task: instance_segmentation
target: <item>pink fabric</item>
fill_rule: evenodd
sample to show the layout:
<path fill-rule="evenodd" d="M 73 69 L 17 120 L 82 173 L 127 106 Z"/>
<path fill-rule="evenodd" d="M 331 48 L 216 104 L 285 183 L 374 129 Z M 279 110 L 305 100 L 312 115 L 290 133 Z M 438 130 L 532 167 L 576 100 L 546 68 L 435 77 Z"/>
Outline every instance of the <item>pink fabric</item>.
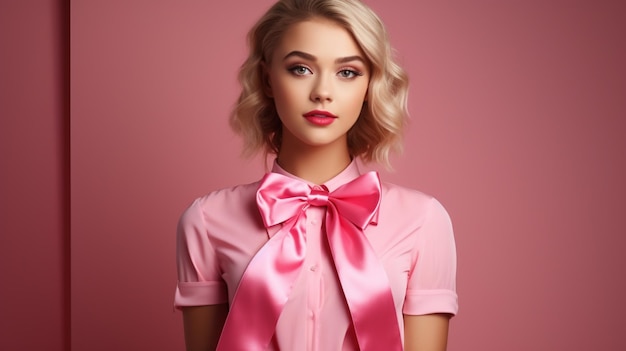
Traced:
<path fill-rule="evenodd" d="M 434 313 L 457 313 L 458 307 L 455 289 L 456 257 L 452 227 L 447 213 L 438 201 L 422 193 L 395 185 L 383 183 L 378 222 L 367 227 L 364 233 L 380 260 L 391 286 L 398 323 L 402 326 L 402 314 L 415 315 Z M 255 197 L 259 182 L 216 191 L 196 200 L 183 214 L 179 222 L 177 251 L 179 280 L 175 300 L 176 307 L 226 303 L 231 301 L 245 269 L 252 258 L 271 236 L 281 229 L 281 224 L 266 229 L 257 208 Z M 359 350 L 356 336 L 326 240 L 322 224 L 326 214 L 326 207 L 309 207 L 306 212 L 306 233 L 307 245 L 303 271 L 295 280 L 290 298 L 286 303 L 277 323 L 275 333 L 269 350 Z M 331 192 L 360 175 L 356 163 L 352 164 L 336 177 L 324 184 Z M 296 178 L 275 165 L 272 171 Z"/>
<path fill-rule="evenodd" d="M 269 173 L 262 179 L 257 195 L 257 202 L 266 228 L 283 223 L 281 230 L 270 238 L 250 262 L 236 291 L 217 350 L 266 350 L 274 334 L 276 323 L 291 294 L 293 283 L 300 273 L 306 253 L 306 211 L 311 206 L 326 207 L 325 229 L 334 264 L 348 305 L 360 350 L 364 351 L 393 350 L 403 350 L 393 299 L 386 274 L 363 232 L 376 216 L 381 196 L 380 182 L 376 172 L 368 172 L 331 192 L 324 186 L 313 186 L 293 178 L 276 173 Z"/>

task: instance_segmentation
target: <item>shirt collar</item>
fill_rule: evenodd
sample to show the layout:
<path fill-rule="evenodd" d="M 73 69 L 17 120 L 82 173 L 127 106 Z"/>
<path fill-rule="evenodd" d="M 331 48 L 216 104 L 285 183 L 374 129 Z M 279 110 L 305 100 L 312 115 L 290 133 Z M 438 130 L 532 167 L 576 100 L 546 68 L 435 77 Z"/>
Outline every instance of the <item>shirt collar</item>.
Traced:
<path fill-rule="evenodd" d="M 332 192 L 341 186 L 355 179 L 361 175 L 356 159 L 355 157 L 348 166 L 342 171 L 337 175 L 323 184 L 327 187 L 329 192 Z M 278 163 L 274 160 L 272 172 L 284 175 L 301 181 L 306 183 L 312 187 L 317 185 L 313 183 L 298 177 L 288 172 L 278 165 Z"/>

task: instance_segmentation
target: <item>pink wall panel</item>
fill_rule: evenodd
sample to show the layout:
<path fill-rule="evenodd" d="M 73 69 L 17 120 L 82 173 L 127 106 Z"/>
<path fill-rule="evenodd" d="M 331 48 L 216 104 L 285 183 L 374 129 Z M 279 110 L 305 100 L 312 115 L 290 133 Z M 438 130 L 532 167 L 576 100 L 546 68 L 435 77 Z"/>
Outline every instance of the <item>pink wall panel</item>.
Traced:
<path fill-rule="evenodd" d="M 67 216 L 66 148 L 67 115 L 65 78 L 66 74 L 66 33 L 62 21 L 65 7 L 58 1 L 42 0 L 38 1 L 0 1 L 0 302 L 0 350 L 41 350 L 58 351 L 65 350 L 69 340 L 67 336 L 67 278 L 66 272 Z"/>
<path fill-rule="evenodd" d="M 228 130 L 225 117 L 236 95 L 235 75 L 245 48 L 243 38 L 254 17 L 265 7 L 262 1 L 243 6 L 235 2 L 181 1 L 73 1 L 71 6 L 72 22 L 71 134 L 72 154 L 72 350 L 172 350 L 182 348 L 181 316 L 173 311 L 173 295 L 175 284 L 174 234 L 178 216 L 194 197 L 213 188 L 236 181 L 253 180 L 260 163 L 244 164 L 237 160 L 240 144 Z"/>
<path fill-rule="evenodd" d="M 626 245 L 626 231 L 619 221 L 626 207 L 621 199 L 626 195 L 626 68 L 626 49 L 622 38 L 626 26 L 619 16 L 626 8 L 621 2 L 555 1 L 469 1 L 445 2 L 427 1 L 415 3 L 412 11 L 400 11 L 395 7 L 379 6 L 396 41 L 396 45 L 413 78 L 411 108 L 414 119 L 408 136 L 406 153 L 397 161 L 397 173 L 392 178 L 438 195 L 450 211 L 454 220 L 459 250 L 459 289 L 461 310 L 452 327 L 450 350 L 551 350 L 626 349 L 626 341 L 619 337 L 626 306 L 622 298 L 626 285 L 621 272 L 626 263 L 622 252 Z"/>
<path fill-rule="evenodd" d="M 453 320 L 449 350 L 612 350 L 626 347 L 619 335 L 619 317 L 626 312 L 623 279 L 616 279 L 626 261 L 621 253 L 626 241 L 619 219 L 625 208 L 621 199 L 626 195 L 625 134 L 626 53 L 621 38 L 626 28 L 618 16 L 623 10 L 616 2 L 498 1 L 423 2 L 370 0 L 387 24 L 400 58 L 412 76 L 410 107 L 413 119 L 406 136 L 406 152 L 395 159 L 396 173 L 384 172 L 383 178 L 434 193 L 447 206 L 454 220 L 459 253 L 460 315 Z M 215 188 L 258 179 L 263 162 L 238 160 L 240 143 L 227 128 L 226 116 L 237 94 L 236 69 L 244 58 L 244 33 L 271 1 L 230 2 L 225 1 L 71 1 L 71 140 L 72 350 L 166 350 L 182 348 L 181 316 L 171 309 L 175 281 L 174 232 L 178 215 L 193 198 Z"/>

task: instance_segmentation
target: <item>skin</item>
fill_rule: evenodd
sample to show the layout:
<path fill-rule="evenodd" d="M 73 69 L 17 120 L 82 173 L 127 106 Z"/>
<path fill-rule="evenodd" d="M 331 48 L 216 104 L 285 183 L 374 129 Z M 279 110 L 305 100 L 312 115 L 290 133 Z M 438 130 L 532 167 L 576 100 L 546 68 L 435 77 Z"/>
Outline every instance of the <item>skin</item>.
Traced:
<path fill-rule="evenodd" d="M 263 67 L 266 81 L 265 93 L 273 98 L 283 126 L 283 140 L 277 160 L 281 167 L 299 177 L 320 185 L 346 169 L 351 161 L 347 143 L 347 133 L 357 120 L 366 98 L 370 75 L 370 71 L 363 52 L 347 30 L 333 22 L 319 17 L 295 24 L 284 35 L 272 56 L 271 62 Z M 228 310 L 227 305 L 183 307 L 185 338 L 188 351 L 198 351 L 215 350 Z M 432 314 L 421 316 L 404 316 L 405 351 L 446 351 L 449 316 L 444 314 Z M 311 123 L 302 115 L 313 110 L 321 110 L 330 112 L 337 117 L 329 126 L 319 126 Z"/>
<path fill-rule="evenodd" d="M 404 346 L 404 351 L 445 351 L 447 347 L 447 343 L 450 315 L 446 314 L 427 314 L 429 315 L 414 316 L 404 315 L 404 331 L 405 335 Z"/>
<path fill-rule="evenodd" d="M 215 350 L 228 312 L 228 304 L 221 304 L 218 305 L 186 307 L 182 308 L 185 342 L 187 351 L 204 351 Z"/>
<path fill-rule="evenodd" d="M 266 68 L 268 83 L 268 93 L 274 100 L 277 111 L 283 125 L 283 140 L 277 161 L 284 169 L 301 178 L 320 184 L 330 179 L 347 167 L 351 160 L 347 144 L 347 133 L 357 120 L 362 109 L 369 82 L 369 69 L 363 53 L 347 31 L 333 22 L 321 18 L 294 24 L 285 34 L 272 56 L 271 63 Z M 327 111 L 337 116 L 332 124 L 325 126 L 316 126 L 302 116 L 313 109 Z"/>

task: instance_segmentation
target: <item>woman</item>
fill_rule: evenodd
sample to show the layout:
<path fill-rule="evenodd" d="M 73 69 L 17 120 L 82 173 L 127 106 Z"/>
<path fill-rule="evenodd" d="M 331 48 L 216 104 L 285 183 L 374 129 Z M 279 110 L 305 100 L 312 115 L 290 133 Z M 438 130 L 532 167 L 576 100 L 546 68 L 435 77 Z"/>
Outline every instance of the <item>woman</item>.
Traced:
<path fill-rule="evenodd" d="M 457 313 L 455 285 L 456 256 L 451 224 L 445 209 L 434 198 L 413 190 L 379 181 L 377 173 L 360 174 L 355 158 L 387 164 L 390 150 L 397 149 L 406 114 L 408 80 L 403 70 L 392 61 L 390 44 L 382 24 L 374 13 L 358 0 L 282 0 L 269 9 L 249 33 L 250 54 L 239 74 L 243 89 L 230 121 L 233 128 L 243 136 L 248 155 L 260 150 L 277 155 L 272 170 L 261 181 L 216 191 L 196 200 L 181 217 L 178 234 L 179 281 L 174 304 L 183 311 L 187 350 L 446 350 L 449 317 Z"/>

